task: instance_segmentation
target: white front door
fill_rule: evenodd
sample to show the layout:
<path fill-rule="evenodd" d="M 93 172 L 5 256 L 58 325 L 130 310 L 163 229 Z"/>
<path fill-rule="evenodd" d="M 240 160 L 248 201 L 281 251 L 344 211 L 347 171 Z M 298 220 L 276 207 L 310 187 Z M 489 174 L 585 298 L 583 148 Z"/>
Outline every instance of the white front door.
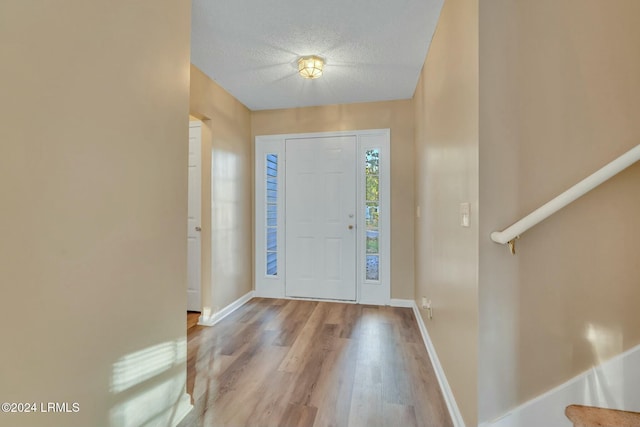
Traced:
<path fill-rule="evenodd" d="M 285 144 L 286 156 L 286 245 L 286 296 L 293 297 L 346 300 L 356 301 L 356 199 L 356 154 L 357 138 L 352 136 L 287 139 Z"/>
<path fill-rule="evenodd" d="M 191 121 L 189 129 L 189 148 L 188 171 L 188 213 L 187 236 L 187 285 L 187 310 L 192 311 L 201 311 L 201 305 L 201 194 L 201 122 L 197 122 Z"/>

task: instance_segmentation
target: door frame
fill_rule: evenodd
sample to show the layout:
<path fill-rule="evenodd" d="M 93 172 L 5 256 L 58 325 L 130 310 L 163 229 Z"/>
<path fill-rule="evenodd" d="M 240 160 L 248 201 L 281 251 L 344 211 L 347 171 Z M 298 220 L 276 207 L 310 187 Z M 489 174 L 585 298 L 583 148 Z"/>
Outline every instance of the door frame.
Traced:
<path fill-rule="evenodd" d="M 390 222 L 391 216 L 390 129 L 365 130 L 255 136 L 254 145 L 255 160 L 254 165 L 255 188 L 254 193 L 254 286 L 256 297 L 299 299 L 286 297 L 285 292 L 286 279 L 285 274 L 285 205 L 286 189 L 284 184 L 286 175 L 286 163 L 285 140 L 292 139 L 343 136 L 355 136 L 357 140 L 356 158 L 362 166 L 357 172 L 357 212 L 356 217 L 357 231 L 356 248 L 357 252 L 356 283 L 356 303 L 367 304 L 386 305 L 390 304 L 391 232 Z M 365 178 L 364 157 L 366 150 L 377 148 L 380 153 L 380 193 L 379 244 L 380 260 L 378 281 L 365 281 L 366 251 L 365 207 Z M 266 154 L 274 154 L 278 156 L 277 203 L 277 245 L 278 249 L 277 262 L 277 273 L 273 275 L 266 275 Z"/>

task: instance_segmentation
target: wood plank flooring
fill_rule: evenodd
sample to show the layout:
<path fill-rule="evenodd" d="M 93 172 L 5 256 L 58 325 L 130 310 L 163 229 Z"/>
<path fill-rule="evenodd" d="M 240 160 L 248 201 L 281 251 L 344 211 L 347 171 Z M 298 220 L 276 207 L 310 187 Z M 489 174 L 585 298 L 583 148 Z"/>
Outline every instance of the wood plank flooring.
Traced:
<path fill-rule="evenodd" d="M 192 326 L 188 330 L 187 386 L 195 407 L 178 427 L 448 427 L 452 424 L 414 316 L 411 309 L 322 302 L 254 298 L 213 327 Z"/>
<path fill-rule="evenodd" d="M 201 313 L 199 312 L 192 311 L 188 311 L 187 314 L 187 330 L 189 331 L 192 327 L 196 326 L 199 320 Z"/>

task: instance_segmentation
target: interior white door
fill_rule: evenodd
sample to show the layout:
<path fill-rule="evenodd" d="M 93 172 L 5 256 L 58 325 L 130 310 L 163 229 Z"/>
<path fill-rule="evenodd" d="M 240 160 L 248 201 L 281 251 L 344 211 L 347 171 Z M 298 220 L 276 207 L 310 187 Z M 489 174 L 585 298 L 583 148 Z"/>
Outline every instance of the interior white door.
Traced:
<path fill-rule="evenodd" d="M 356 301 L 356 150 L 357 140 L 355 136 L 286 139 L 286 199 L 285 203 L 286 221 L 286 296 L 299 297 Z"/>
<path fill-rule="evenodd" d="M 201 305 L 201 192 L 201 122 L 190 122 L 189 135 L 188 185 L 188 208 L 187 241 L 187 255 L 188 259 L 187 264 L 187 310 L 194 311 L 201 311 Z"/>

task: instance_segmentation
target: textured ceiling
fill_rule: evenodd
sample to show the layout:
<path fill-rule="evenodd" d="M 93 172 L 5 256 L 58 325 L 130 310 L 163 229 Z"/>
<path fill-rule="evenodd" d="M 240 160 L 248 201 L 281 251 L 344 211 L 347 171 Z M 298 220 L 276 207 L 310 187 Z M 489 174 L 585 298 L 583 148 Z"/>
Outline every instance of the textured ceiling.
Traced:
<path fill-rule="evenodd" d="M 192 0 L 192 21 L 191 62 L 252 110 L 257 110 L 402 99 L 407 99 L 412 97 L 439 15 L 443 0 L 326 0 L 320 1 L 298 0 Z M 296 73 L 298 56 L 318 54 L 326 59 L 324 75 L 316 80 L 305 80 Z"/>

